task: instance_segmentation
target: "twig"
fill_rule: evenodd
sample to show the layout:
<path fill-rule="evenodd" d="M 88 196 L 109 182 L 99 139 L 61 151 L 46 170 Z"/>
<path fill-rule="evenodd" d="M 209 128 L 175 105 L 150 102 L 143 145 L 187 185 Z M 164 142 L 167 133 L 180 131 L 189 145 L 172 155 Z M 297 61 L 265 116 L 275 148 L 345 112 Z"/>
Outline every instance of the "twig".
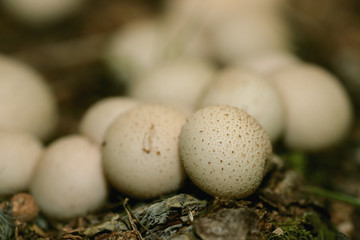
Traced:
<path fill-rule="evenodd" d="M 124 202 L 124 206 L 123 204 L 125 210 L 128 216 L 129 220 L 129 221 L 133 221 L 129 219 L 132 218 L 130 219 L 134 218 L 139 225 L 145 230 L 147 231 L 152 235 L 158 240 L 161 240 L 161 238 L 159 237 L 148 228 L 140 222 L 138 218 L 135 216 L 131 210 L 132 209 L 128 209 L 126 205 L 129 199 L 127 197 Z M 129 216 L 130 214 L 130 218 Z"/>
<path fill-rule="evenodd" d="M 134 230 L 140 238 L 142 240 L 144 239 L 139 231 L 136 226 L 133 220 L 132 215 L 130 211 L 126 206 L 127 202 L 128 204 L 129 199 L 127 198 L 126 197 L 123 203 L 123 206 L 126 212 L 130 223 L 132 228 L 132 230 Z"/>

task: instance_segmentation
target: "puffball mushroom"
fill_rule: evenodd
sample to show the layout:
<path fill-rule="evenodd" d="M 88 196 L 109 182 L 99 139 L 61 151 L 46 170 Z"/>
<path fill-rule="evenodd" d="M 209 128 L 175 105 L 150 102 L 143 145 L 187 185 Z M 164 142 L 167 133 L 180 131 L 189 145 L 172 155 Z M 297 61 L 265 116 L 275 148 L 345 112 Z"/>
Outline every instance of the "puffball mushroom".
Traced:
<path fill-rule="evenodd" d="M 290 47 L 289 35 L 285 22 L 280 15 L 264 11 L 248 11 L 241 14 L 228 15 L 227 17 L 215 22 L 210 30 L 208 39 L 214 51 L 215 58 L 226 64 L 230 64 L 251 56 L 263 52 L 279 50 L 280 51 L 287 51 Z"/>
<path fill-rule="evenodd" d="M 157 64 L 163 56 L 163 51 L 166 44 L 163 31 L 161 24 L 153 20 L 142 20 L 140 21 L 132 22 L 114 34 L 109 43 L 104 56 L 105 63 L 114 74 L 118 81 L 127 83 L 133 78 L 146 71 Z"/>
<path fill-rule="evenodd" d="M 138 105 L 140 103 L 134 99 L 125 97 L 110 97 L 101 100 L 97 102 L 88 109 L 85 113 L 81 120 L 79 129 L 82 134 L 88 137 L 96 143 L 101 144 L 103 140 L 104 135 L 108 127 L 117 116 Z"/>
<path fill-rule="evenodd" d="M 198 24 L 207 27 L 211 27 L 213 23 L 227 16 L 241 14 L 247 11 L 257 11 L 259 10 L 269 12 L 276 12 L 281 10 L 284 0 L 266 0 L 268 1 L 260 0 L 225 0 L 221 1 L 215 0 L 199 0 L 195 1 L 191 0 L 169 0 L 165 2 L 165 20 L 178 22 L 184 26 L 188 27 L 194 24 Z"/>
<path fill-rule="evenodd" d="M 237 107 L 245 111 L 257 120 L 265 130 L 269 136 L 272 142 L 276 141 L 284 129 L 284 109 L 282 101 L 276 89 L 271 82 L 265 79 L 261 76 L 244 69 L 235 67 L 226 69 L 220 72 L 213 82 L 208 88 L 200 101 L 199 107 L 202 108 L 211 105 L 229 105 Z"/>
<path fill-rule="evenodd" d="M 181 127 L 184 123 L 186 118 L 182 112 L 161 105 L 153 104 L 145 104 L 134 108 L 123 114 L 117 117 L 115 121 L 111 124 L 106 133 L 102 150 L 104 170 L 111 184 L 121 192 L 132 197 L 146 199 L 158 196 L 178 189 L 182 184 L 185 174 L 180 160 L 178 144 L 178 138 Z"/>
<path fill-rule="evenodd" d="M 163 104 L 183 110 L 184 112 L 191 113 L 195 108 L 195 106 L 200 96 L 212 79 L 215 71 L 214 67 L 207 62 L 188 58 L 183 58 L 170 61 L 156 67 L 141 77 L 131 85 L 129 95 L 145 102 Z"/>
<path fill-rule="evenodd" d="M 346 135 L 351 125 L 353 118 L 353 113 L 351 103 L 348 95 L 343 87 L 335 77 L 325 70 L 314 65 L 306 64 L 299 64 L 281 70 L 272 75 L 272 80 L 279 92 L 285 107 L 285 132 L 284 141 L 287 146 L 293 149 L 307 151 L 319 151 L 330 147 L 341 141 Z"/>
<path fill-rule="evenodd" d="M 43 150 L 42 143 L 38 139 L 31 135 L 22 132 L 0 131 L 0 194 L 12 194 L 21 191 L 27 190 L 37 163 Z"/>
<path fill-rule="evenodd" d="M 146 19 L 133 22 L 118 30 L 110 40 L 104 55 L 104 60 L 109 69 L 118 81 L 126 84 L 132 81 L 132 79 L 137 78 L 154 67 L 159 65 L 168 60 L 174 59 L 181 57 L 203 58 L 208 56 L 208 49 L 204 46 L 206 45 L 202 35 L 195 34 L 187 29 L 180 29 L 172 24 L 151 19 Z"/>
<path fill-rule="evenodd" d="M 226 199 L 235 198 L 243 198 L 249 196 L 259 187 L 264 175 L 266 159 L 268 158 L 272 151 L 271 143 L 266 133 L 255 119 L 242 110 L 235 107 L 218 105 L 220 106 L 211 106 L 198 110 L 189 118 L 182 128 L 179 140 L 180 151 L 185 170 L 191 180 L 202 190 L 213 196 Z"/>
<path fill-rule="evenodd" d="M 30 25 L 42 25 L 54 22 L 60 20 L 77 11 L 82 7 L 85 2 L 84 0 L 60 0 L 62 1 L 54 0 L 3 0 L 2 2 L 4 7 L 21 20 Z"/>
<path fill-rule="evenodd" d="M 239 61 L 236 66 L 242 67 L 261 74 L 267 76 L 269 76 L 275 72 L 284 68 L 300 63 L 300 60 L 296 56 L 289 52 L 285 51 L 271 51 L 269 52 L 265 52 L 250 56 L 249 57 Z"/>
<path fill-rule="evenodd" d="M 43 78 L 35 70 L 24 64 L 8 57 L 0 56 L 0 129 L 5 129 L 30 133 L 42 139 L 48 138 L 56 126 L 58 119 L 58 114 L 55 97 L 52 91 Z"/>
<path fill-rule="evenodd" d="M 101 157 L 99 146 L 93 143 L 85 137 L 77 135 L 73 135 L 61 138 L 52 143 L 44 152 L 37 166 L 30 188 L 30 192 L 34 197 L 41 211 L 49 217 L 60 219 L 64 219 L 82 215 L 97 209 L 102 206 L 106 199 L 107 193 L 107 187 L 104 174 L 102 170 Z"/>

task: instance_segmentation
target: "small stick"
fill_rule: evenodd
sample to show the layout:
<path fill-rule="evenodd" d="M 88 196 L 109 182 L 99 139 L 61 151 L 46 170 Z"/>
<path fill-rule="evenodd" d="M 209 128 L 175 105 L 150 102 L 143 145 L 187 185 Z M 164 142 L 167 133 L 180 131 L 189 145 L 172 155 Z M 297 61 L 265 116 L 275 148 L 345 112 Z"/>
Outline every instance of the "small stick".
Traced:
<path fill-rule="evenodd" d="M 131 222 L 133 221 L 131 220 L 130 219 L 130 218 L 132 219 L 133 218 L 139 223 L 141 227 L 147 231 L 157 239 L 157 240 L 161 240 L 161 238 L 159 237 L 149 229 L 140 222 L 138 218 L 134 215 L 130 209 L 128 209 L 126 205 L 129 199 L 127 197 L 124 202 L 124 208 L 128 215 L 128 217 L 130 221 Z"/>
<path fill-rule="evenodd" d="M 123 206 L 126 212 L 130 223 L 132 228 L 132 230 L 134 230 L 140 238 L 141 240 L 145 240 L 144 239 L 139 231 L 136 226 L 133 220 L 132 215 L 130 211 L 126 206 L 127 202 L 128 204 L 129 199 L 127 198 L 126 197 L 123 203 Z"/>

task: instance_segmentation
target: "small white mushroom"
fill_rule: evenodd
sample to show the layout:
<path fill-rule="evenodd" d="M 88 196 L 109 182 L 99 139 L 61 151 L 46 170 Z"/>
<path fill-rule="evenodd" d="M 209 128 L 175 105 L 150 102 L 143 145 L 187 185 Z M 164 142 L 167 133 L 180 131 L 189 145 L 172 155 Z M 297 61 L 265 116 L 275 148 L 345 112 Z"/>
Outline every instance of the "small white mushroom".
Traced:
<path fill-rule="evenodd" d="M 19 19 L 25 23 L 31 25 L 45 25 L 56 21 L 61 20 L 66 17 L 77 11 L 82 7 L 85 2 L 85 0 L 28 0 L 4 0 L 2 1 L 4 8 L 7 9 Z"/>
<path fill-rule="evenodd" d="M 117 116 L 125 112 L 138 105 L 140 103 L 133 99 L 125 97 L 110 97 L 101 100 L 97 102 L 88 109 L 81 120 L 79 126 L 80 133 L 81 133 L 88 137 L 96 143 L 101 144 L 103 140 L 104 135 L 108 127 Z"/>
<path fill-rule="evenodd" d="M 314 65 L 306 64 L 299 64 L 281 70 L 272 75 L 272 80 L 278 89 L 283 101 L 285 109 L 285 126 L 284 141 L 287 146 L 296 150 L 313 151 L 319 151 L 333 146 L 341 141 L 346 135 L 351 125 L 353 118 L 353 113 L 351 103 L 348 95 L 343 87 L 335 77 L 325 70 Z"/>
<path fill-rule="evenodd" d="M 276 12 L 280 11 L 283 6 L 284 0 L 221 0 L 223 1 L 215 0 L 169 0 L 165 2 L 165 20 L 168 21 L 177 22 L 185 28 L 190 27 L 193 25 L 197 25 L 200 27 L 210 28 L 214 23 L 227 16 L 241 14 L 248 11 L 257 11 Z"/>
<path fill-rule="evenodd" d="M 133 22 L 118 30 L 111 39 L 104 55 L 104 61 L 119 82 L 126 83 L 131 83 L 133 79 L 139 77 L 156 66 L 160 65 L 164 62 L 181 57 L 204 58 L 207 54 L 208 50 L 204 46 L 206 45 L 202 35 L 194 34 L 188 29 L 184 29 L 177 27 L 170 23 L 154 20 L 147 19 Z"/>
<path fill-rule="evenodd" d="M 42 143 L 38 139 L 31 135 L 24 133 L 18 132 L 0 131 L 0 194 L 12 194 L 21 191 L 27 190 L 36 165 L 43 150 Z"/>
<path fill-rule="evenodd" d="M 181 185 L 185 176 L 183 168 L 180 159 L 178 145 L 178 138 L 181 127 L 185 121 L 185 115 L 181 112 L 165 106 L 148 104 L 150 105 L 140 105 L 121 115 L 111 124 L 106 133 L 103 146 L 103 158 L 104 170 L 111 184 L 121 192 L 127 195 L 138 198 L 152 198 L 178 189 Z"/>
<path fill-rule="evenodd" d="M 72 135 L 57 140 L 50 145 L 44 152 L 37 166 L 30 188 L 31 193 L 34 197 L 41 211 L 48 216 L 53 218 L 64 219 L 82 215 L 99 208 L 105 202 L 107 194 L 107 188 L 104 174 L 102 170 L 101 157 L 99 146 L 84 137 L 76 135 Z"/>
<path fill-rule="evenodd" d="M 162 104 L 177 108 L 187 113 L 191 113 L 194 109 L 199 97 L 212 80 L 215 70 L 213 66 L 207 62 L 193 59 L 183 58 L 167 62 L 154 68 L 139 79 L 131 86 L 129 95 L 148 103 L 153 103 Z"/>
<path fill-rule="evenodd" d="M 55 97 L 50 88 L 42 77 L 31 68 L 24 64 L 8 57 L 0 56 L 0 129 L 5 129 L 17 131 L 23 131 L 34 135 L 42 139 L 47 139 L 54 129 L 57 123 L 58 115 Z"/>
<path fill-rule="evenodd" d="M 284 109 L 282 101 L 276 89 L 269 80 L 268 81 L 259 75 L 240 68 L 228 68 L 219 73 L 219 74 L 214 81 L 209 87 L 200 101 L 200 108 L 201 108 L 211 105 L 229 105 L 237 107 L 245 111 L 257 120 L 265 130 L 269 136 L 272 142 L 276 141 L 284 129 Z"/>
<path fill-rule="evenodd" d="M 163 54 L 166 43 L 162 26 L 159 22 L 152 20 L 143 20 L 139 21 L 133 22 L 120 29 L 111 39 L 105 53 L 104 58 L 105 62 L 118 81 L 127 83 L 135 77 L 153 67 L 163 58 Z"/>
<path fill-rule="evenodd" d="M 182 128 L 179 141 L 181 157 L 182 157 L 185 170 L 191 180 L 202 190 L 216 197 L 225 198 L 243 198 L 249 196 L 259 187 L 264 175 L 266 159 L 268 158 L 272 151 L 271 143 L 267 135 L 258 122 L 252 117 L 245 112 L 235 107 L 225 106 L 211 106 L 196 111 L 188 120 Z"/>
<path fill-rule="evenodd" d="M 209 31 L 209 37 L 208 39 L 213 49 L 215 57 L 225 64 L 230 64 L 260 53 L 270 51 L 287 51 L 290 47 L 289 34 L 285 22 L 280 15 L 265 11 L 256 11 L 241 12 L 243 14 L 232 14 L 216 22 Z"/>
<path fill-rule="evenodd" d="M 242 60 L 235 65 L 257 72 L 265 76 L 269 76 L 275 72 L 284 68 L 297 64 L 301 61 L 294 55 L 289 52 L 283 51 L 272 51 L 268 52 L 263 52 L 256 55 L 249 56 L 249 57 Z"/>

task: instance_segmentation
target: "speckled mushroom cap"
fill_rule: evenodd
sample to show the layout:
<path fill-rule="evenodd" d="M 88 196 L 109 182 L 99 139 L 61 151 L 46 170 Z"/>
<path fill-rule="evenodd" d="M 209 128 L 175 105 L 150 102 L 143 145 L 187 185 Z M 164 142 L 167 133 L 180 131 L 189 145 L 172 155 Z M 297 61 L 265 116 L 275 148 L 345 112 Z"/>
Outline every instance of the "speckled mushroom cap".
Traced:
<path fill-rule="evenodd" d="M 37 163 L 43 150 L 42 143 L 38 139 L 31 135 L 25 133 L 19 132 L 0 131 L 0 194 L 12 194 L 21 191 L 27 190 Z"/>
<path fill-rule="evenodd" d="M 0 55 L 0 129 L 4 129 L 18 131 L 23 131 L 34 135 L 42 139 L 46 139 L 53 131 L 57 123 L 58 115 L 55 97 L 51 90 L 42 77 L 32 69 L 26 65 L 11 58 Z"/>
<path fill-rule="evenodd" d="M 3 0 L 2 2 L 4 7 L 8 9 L 12 13 L 26 24 L 39 25 L 45 25 L 52 22 L 59 20 L 67 16 L 80 9 L 80 8 L 86 0 L 60 0 L 62 1 L 54 0 Z"/>
<path fill-rule="evenodd" d="M 131 86 L 129 95 L 133 97 L 148 103 L 154 103 L 167 105 L 181 110 L 190 114 L 194 111 L 196 104 L 205 88 L 208 86 L 213 78 L 216 68 L 207 62 L 190 58 L 180 58 L 169 61 L 152 69 L 139 79 Z"/>
<path fill-rule="evenodd" d="M 191 180 L 202 190 L 216 197 L 225 198 L 243 198 L 248 196 L 254 192 L 260 184 L 264 175 L 265 163 L 272 151 L 271 143 L 267 135 L 258 122 L 244 111 L 234 107 L 220 105 L 207 107 L 196 111 L 187 121 L 182 128 L 179 141 L 181 157 L 182 157 L 185 170 Z"/>
<path fill-rule="evenodd" d="M 325 70 L 317 66 L 308 64 L 299 64 L 281 70 L 272 75 L 272 80 L 279 91 L 284 103 L 286 115 L 285 118 L 285 126 L 284 141 L 287 146 L 293 149 L 308 151 L 316 151 L 331 147 L 341 141 L 346 135 L 351 125 L 353 118 L 353 113 L 351 103 L 348 95 L 343 87 L 335 77 Z"/>
<path fill-rule="evenodd" d="M 53 218 L 64 219 L 82 215 L 101 207 L 106 200 L 107 192 L 105 177 L 102 170 L 101 157 L 99 146 L 93 143 L 85 137 L 77 135 L 73 135 L 61 138 L 52 143 L 44 152 L 37 166 L 30 188 L 31 193 L 35 199 L 41 211 L 48 216 Z"/>
<path fill-rule="evenodd" d="M 152 198 L 175 190 L 180 187 L 185 176 L 183 168 L 180 159 L 178 145 L 178 138 L 181 127 L 185 121 L 186 117 L 183 113 L 168 107 L 157 105 L 141 105 L 121 115 L 111 124 L 106 133 L 102 150 L 103 154 L 103 162 L 105 172 L 111 184 L 122 193 L 137 198 Z"/>
<path fill-rule="evenodd" d="M 97 102 L 88 109 L 81 120 L 79 125 L 79 129 L 81 133 L 88 137 L 96 143 L 101 144 L 106 130 L 111 123 L 117 116 L 138 105 L 140 103 L 134 99 L 125 97 L 110 97 L 101 100 Z"/>
<path fill-rule="evenodd" d="M 237 68 L 236 67 L 226 69 L 219 73 L 215 79 L 210 85 L 200 101 L 200 108 L 212 105 L 229 105 L 237 107 L 245 111 L 256 119 L 263 127 L 269 136 L 272 142 L 274 142 L 278 139 L 284 128 L 284 109 L 282 101 L 277 90 L 270 81 L 266 80 L 263 76 L 249 71 L 242 68 Z"/>

